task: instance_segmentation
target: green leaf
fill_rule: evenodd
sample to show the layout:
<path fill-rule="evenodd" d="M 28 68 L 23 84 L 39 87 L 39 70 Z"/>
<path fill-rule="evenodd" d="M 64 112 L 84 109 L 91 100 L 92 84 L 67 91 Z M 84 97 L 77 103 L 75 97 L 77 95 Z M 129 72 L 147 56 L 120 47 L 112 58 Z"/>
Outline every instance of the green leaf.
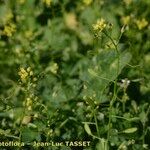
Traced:
<path fill-rule="evenodd" d="M 130 128 L 129 128 L 121 132 L 125 133 L 129 134 L 127 133 L 133 133 L 137 131 L 137 128 L 136 127 Z"/>
<path fill-rule="evenodd" d="M 86 134 L 92 135 L 91 130 L 88 124 L 86 123 L 84 123 L 84 127 L 86 132 L 88 133 Z"/>
<path fill-rule="evenodd" d="M 121 72 L 124 67 L 130 62 L 131 58 L 131 54 L 127 52 L 124 52 L 120 54 L 119 59 L 119 69 L 118 66 L 118 58 L 115 51 L 101 51 L 101 52 L 92 58 L 89 59 L 86 68 L 84 67 L 86 70 L 82 75 L 81 77 L 85 82 L 85 84 L 87 88 L 83 91 L 83 95 L 85 95 L 88 97 L 93 97 L 93 95 L 95 95 L 95 99 L 99 102 L 102 102 L 100 103 L 107 101 L 107 99 L 104 95 L 104 89 L 105 91 L 110 82 L 113 82 L 118 76 Z"/>
<path fill-rule="evenodd" d="M 133 121 L 134 122 L 135 121 L 139 121 L 141 119 L 139 117 L 135 117 L 133 118 L 127 119 L 132 122 Z"/>
<path fill-rule="evenodd" d="M 41 139 L 40 134 L 38 131 L 35 131 L 30 129 L 26 127 L 25 126 L 22 130 L 22 134 L 21 132 L 22 136 L 22 141 L 25 142 L 29 142 L 35 140 L 39 141 Z"/>

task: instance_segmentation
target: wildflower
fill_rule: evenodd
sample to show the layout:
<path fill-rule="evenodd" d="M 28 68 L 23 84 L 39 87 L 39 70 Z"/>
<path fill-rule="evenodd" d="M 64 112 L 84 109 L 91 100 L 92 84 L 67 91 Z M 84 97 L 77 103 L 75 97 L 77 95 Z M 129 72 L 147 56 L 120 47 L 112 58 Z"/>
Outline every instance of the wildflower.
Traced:
<path fill-rule="evenodd" d="M 29 97 L 28 96 L 24 102 L 23 101 L 23 106 L 25 106 L 25 108 L 29 111 L 31 111 L 34 105 L 32 104 L 37 102 L 37 98 L 34 94 L 30 94 Z"/>
<path fill-rule="evenodd" d="M 29 74 L 31 76 L 33 76 L 33 71 L 30 71 Z"/>
<path fill-rule="evenodd" d="M 126 5 L 130 5 L 132 2 L 132 0 L 124 0 L 124 2 Z"/>
<path fill-rule="evenodd" d="M 53 130 L 51 128 L 47 133 L 48 136 L 51 136 L 53 132 Z"/>
<path fill-rule="evenodd" d="M 30 72 L 31 71 L 31 67 L 28 67 L 27 70 L 27 72 Z"/>
<path fill-rule="evenodd" d="M 43 3 L 47 4 L 45 5 L 49 7 L 50 7 L 51 3 L 51 0 L 43 0 Z"/>
<path fill-rule="evenodd" d="M 148 25 L 148 21 L 144 18 L 140 19 L 142 20 L 136 20 L 135 22 L 139 30 L 143 29 L 144 28 Z"/>
<path fill-rule="evenodd" d="M 124 25 L 128 25 L 130 23 L 131 17 L 132 16 L 123 16 L 121 19 L 121 20 Z"/>
<path fill-rule="evenodd" d="M 121 87 L 125 88 L 125 89 L 129 86 L 130 82 L 130 80 L 126 79 L 122 79 L 121 82 L 122 82 Z"/>
<path fill-rule="evenodd" d="M 29 76 L 33 76 L 33 72 L 30 66 L 29 68 L 28 66 L 27 71 L 29 75 Z"/>
<path fill-rule="evenodd" d="M 91 114 L 86 114 L 86 118 L 91 118 Z"/>
<path fill-rule="evenodd" d="M 57 63 L 53 63 L 50 67 L 50 71 L 55 74 L 57 73 L 58 68 L 58 64 Z"/>
<path fill-rule="evenodd" d="M 92 3 L 92 0 L 83 0 L 83 3 L 88 6 L 89 5 Z"/>
<path fill-rule="evenodd" d="M 105 29 L 107 25 L 105 20 L 102 18 L 103 19 L 97 20 L 97 23 L 95 24 L 93 24 L 93 30 L 96 32 L 101 32 Z"/>
<path fill-rule="evenodd" d="M 26 106 L 29 111 L 32 110 L 32 99 L 31 98 L 27 98 L 26 102 Z"/>
<path fill-rule="evenodd" d="M 20 68 L 20 72 L 19 70 L 18 75 L 19 75 L 22 82 L 25 83 L 29 74 L 28 73 L 24 68 Z"/>
<path fill-rule="evenodd" d="M 19 75 L 22 82 L 25 83 L 29 77 L 33 76 L 33 71 L 32 70 L 31 67 L 28 67 L 27 69 L 22 68 L 21 66 L 20 71 L 18 72 L 18 74 Z M 34 79 L 34 78 L 33 78 Z M 33 81 L 34 81 L 34 80 Z"/>
<path fill-rule="evenodd" d="M 11 23 L 5 26 L 4 27 L 3 34 L 9 37 L 11 37 L 16 30 L 16 25 Z"/>
<path fill-rule="evenodd" d="M 26 105 L 27 107 L 32 105 L 32 99 L 28 97 L 26 101 Z"/>
<path fill-rule="evenodd" d="M 121 143 L 121 144 L 118 149 L 119 150 L 127 150 L 127 145 L 126 147 L 125 142 Z"/>

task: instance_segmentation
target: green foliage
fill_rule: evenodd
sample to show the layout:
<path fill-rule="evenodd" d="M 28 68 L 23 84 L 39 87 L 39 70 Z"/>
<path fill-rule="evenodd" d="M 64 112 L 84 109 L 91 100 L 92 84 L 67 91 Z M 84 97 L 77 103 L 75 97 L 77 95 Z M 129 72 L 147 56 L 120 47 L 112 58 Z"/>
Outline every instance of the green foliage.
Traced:
<path fill-rule="evenodd" d="M 11 149 L 42 149 L 42 146 L 36 147 L 32 146 L 34 142 L 61 142 L 70 141 L 76 143 L 75 141 L 90 141 L 90 146 L 84 146 L 81 144 L 74 146 L 43 146 L 43 149 L 62 149 L 69 150 L 74 149 L 95 150 L 139 150 L 150 149 L 150 107 L 149 103 L 150 87 L 150 40 L 150 22 L 149 18 L 150 14 L 150 4 L 149 0 L 125 0 L 121 1 L 113 0 L 83 0 L 79 1 L 63 0 L 15 0 L 11 1 L 7 0 L 0 0 L 0 103 L 0 149 L 5 149 L 1 142 L 24 142 L 24 148 L 18 147 L 11 147 Z"/>

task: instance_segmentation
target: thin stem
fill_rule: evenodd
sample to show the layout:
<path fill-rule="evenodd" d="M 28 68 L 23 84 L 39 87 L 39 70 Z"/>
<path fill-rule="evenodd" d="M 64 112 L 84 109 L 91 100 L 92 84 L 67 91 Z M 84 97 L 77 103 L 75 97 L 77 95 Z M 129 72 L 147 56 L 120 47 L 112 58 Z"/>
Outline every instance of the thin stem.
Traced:
<path fill-rule="evenodd" d="M 102 32 L 106 35 L 105 36 L 109 38 L 114 46 L 117 53 L 118 54 L 119 54 L 118 47 L 117 45 L 118 43 L 117 41 L 117 44 L 115 43 L 111 36 L 105 31 Z"/>
<path fill-rule="evenodd" d="M 109 34 L 106 34 L 108 33 L 104 31 L 103 33 L 110 39 L 115 48 L 115 50 L 117 54 L 117 64 L 116 77 L 114 83 L 114 87 L 112 101 L 111 99 L 109 110 L 109 117 L 108 126 L 107 141 L 109 140 L 110 135 L 111 121 L 112 117 L 111 114 L 113 105 L 117 97 L 117 93 L 116 95 L 117 91 L 117 79 L 119 72 L 120 60 L 118 46 L 117 47 L 118 42 L 117 41 L 117 45 Z"/>
<path fill-rule="evenodd" d="M 144 145 L 145 143 L 145 136 L 147 132 L 146 126 L 145 125 L 145 121 L 143 124 L 143 138 L 142 141 Z M 149 106 L 146 113 L 146 116 L 147 118 L 150 111 L 150 104 Z"/>
<path fill-rule="evenodd" d="M 96 115 L 95 109 L 93 109 L 94 117 L 95 122 L 96 126 L 96 130 L 97 130 L 98 137 L 100 137 L 100 131 L 99 133 L 98 123 Z"/>
<path fill-rule="evenodd" d="M 122 105 L 123 109 L 123 112 L 125 112 L 125 102 L 122 103 L 123 107 Z"/>

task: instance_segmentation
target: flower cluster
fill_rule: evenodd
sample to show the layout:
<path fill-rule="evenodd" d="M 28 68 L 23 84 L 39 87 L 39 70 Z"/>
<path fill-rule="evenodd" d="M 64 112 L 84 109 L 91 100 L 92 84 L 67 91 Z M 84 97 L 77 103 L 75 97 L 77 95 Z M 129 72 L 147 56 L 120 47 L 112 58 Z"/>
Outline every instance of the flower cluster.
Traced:
<path fill-rule="evenodd" d="M 50 66 L 50 71 L 55 74 L 57 73 L 58 68 L 59 68 L 57 63 L 52 63 Z"/>
<path fill-rule="evenodd" d="M 83 0 L 83 3 L 88 6 L 89 5 L 91 4 L 93 0 Z"/>
<path fill-rule="evenodd" d="M 2 33 L 4 34 L 2 35 L 5 35 L 9 37 L 11 37 L 16 30 L 16 25 L 12 23 L 9 24 L 4 26 L 4 29 Z"/>
<path fill-rule="evenodd" d="M 26 104 L 27 108 L 29 111 L 32 110 L 32 105 L 33 103 L 31 98 L 29 96 L 26 100 Z"/>
<path fill-rule="evenodd" d="M 136 20 L 135 22 L 139 30 L 141 30 L 147 26 L 148 25 L 148 21 L 144 18 L 140 19 L 142 20 Z"/>
<path fill-rule="evenodd" d="M 13 22 L 13 18 L 14 16 L 11 10 L 8 10 L 5 15 L 5 16 L 1 21 L 1 22 L 3 25 L 3 29 L 0 31 L 2 35 L 4 35 L 8 37 L 12 37 L 10 36 L 14 35 L 12 34 L 16 32 L 16 26 Z"/>
<path fill-rule="evenodd" d="M 23 101 L 23 105 L 28 109 L 26 110 L 31 111 L 33 108 L 33 103 L 37 101 L 38 98 L 35 96 L 33 95 L 35 94 L 30 94 L 30 96 L 26 98 L 24 102 Z"/>
<path fill-rule="evenodd" d="M 132 2 L 132 0 L 124 0 L 124 2 L 126 5 L 130 5 Z"/>
<path fill-rule="evenodd" d="M 105 20 L 102 18 L 103 19 L 97 20 L 96 24 L 93 24 L 93 30 L 96 32 L 101 32 L 105 29 L 107 25 Z"/>
<path fill-rule="evenodd" d="M 129 87 L 130 81 L 130 79 L 129 81 L 126 77 L 125 79 L 122 79 L 121 82 L 122 82 L 120 86 L 125 89 L 127 89 L 128 85 Z"/>
<path fill-rule="evenodd" d="M 132 14 L 126 16 L 122 16 L 121 18 L 121 21 L 123 25 L 128 25 L 135 24 L 139 30 L 141 30 L 148 26 L 149 22 L 144 18 L 139 19 L 135 18 L 136 17 Z"/>
<path fill-rule="evenodd" d="M 22 83 L 26 83 L 28 78 L 31 76 L 33 76 L 33 70 L 32 72 L 31 67 L 29 67 L 26 69 L 25 69 L 21 67 L 18 73 L 18 75 L 19 75 L 22 82 Z"/>
<path fill-rule="evenodd" d="M 131 16 L 123 16 L 121 19 L 121 20 L 124 25 L 128 25 L 129 24 L 131 20 Z"/>
<path fill-rule="evenodd" d="M 42 0 L 44 4 L 45 2 L 46 6 L 50 7 L 51 3 L 51 0 Z"/>

